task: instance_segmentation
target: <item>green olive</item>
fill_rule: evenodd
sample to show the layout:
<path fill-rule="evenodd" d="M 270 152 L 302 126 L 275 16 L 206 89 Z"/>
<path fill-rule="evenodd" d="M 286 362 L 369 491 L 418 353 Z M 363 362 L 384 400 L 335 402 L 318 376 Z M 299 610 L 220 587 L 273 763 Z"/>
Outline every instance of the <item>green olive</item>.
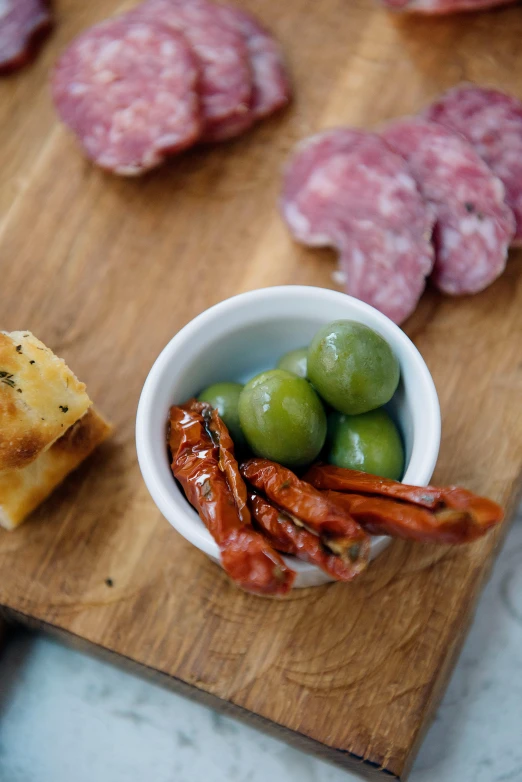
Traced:
<path fill-rule="evenodd" d="M 275 369 L 260 374 L 247 383 L 241 393 L 239 401 L 239 416 L 242 429 L 248 444 L 255 454 L 290 467 L 306 465 L 312 462 L 319 454 L 324 444 L 326 436 L 326 415 L 318 395 L 307 381 L 285 370 Z"/>
<path fill-rule="evenodd" d="M 338 411 L 351 415 L 357 415 L 380 407 L 389 401 L 397 388 L 400 376 L 400 370 L 398 361 L 387 342 L 377 333 L 363 324 L 348 320 L 338 320 L 320 329 L 311 342 L 308 352 L 308 378 L 322 398 Z"/>
<path fill-rule="evenodd" d="M 242 449 L 245 444 L 244 436 L 240 425 L 238 409 L 239 398 L 243 388 L 242 384 L 234 382 L 220 382 L 208 387 L 198 395 L 198 400 L 208 402 L 213 408 L 217 409 L 219 415 L 227 427 L 234 443 L 237 449 Z"/>
<path fill-rule="evenodd" d="M 307 374 L 307 360 L 308 348 L 301 348 L 289 352 L 282 356 L 277 365 L 277 368 L 291 372 L 301 378 L 306 378 Z"/>
<path fill-rule="evenodd" d="M 395 424 L 387 412 L 382 408 L 358 415 L 350 416 L 336 412 L 331 413 L 328 419 L 328 442 L 326 459 L 329 463 L 340 467 L 359 470 L 379 476 L 397 480 L 402 477 L 404 466 L 404 452 L 401 437 Z"/>

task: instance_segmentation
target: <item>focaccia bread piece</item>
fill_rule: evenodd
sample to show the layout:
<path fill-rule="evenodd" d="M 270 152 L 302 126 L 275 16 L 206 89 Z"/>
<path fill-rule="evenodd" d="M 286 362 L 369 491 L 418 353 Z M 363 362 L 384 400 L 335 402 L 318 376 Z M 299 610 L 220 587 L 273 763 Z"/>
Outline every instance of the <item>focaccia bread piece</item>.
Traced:
<path fill-rule="evenodd" d="M 43 502 L 64 479 L 71 472 L 102 442 L 107 438 L 111 431 L 110 425 L 92 407 L 49 448 L 39 455 L 37 459 L 23 468 L 13 469 L 0 472 L 0 524 L 7 529 L 15 529 L 39 504 Z"/>
<path fill-rule="evenodd" d="M 81 383 L 62 360 L 28 331 L 0 332 L 0 471 L 24 468 L 32 463 L 85 414 L 92 403 L 87 394 L 85 385 Z"/>

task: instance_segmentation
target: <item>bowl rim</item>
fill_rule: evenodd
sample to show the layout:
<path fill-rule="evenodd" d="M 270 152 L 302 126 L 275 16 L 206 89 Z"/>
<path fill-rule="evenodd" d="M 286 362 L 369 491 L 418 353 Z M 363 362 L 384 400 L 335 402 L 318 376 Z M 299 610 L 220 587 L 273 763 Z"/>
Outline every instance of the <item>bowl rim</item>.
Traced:
<path fill-rule="evenodd" d="M 404 477 L 410 483 L 421 486 L 427 485 L 432 476 L 439 452 L 441 429 L 440 406 L 433 378 L 420 352 L 402 329 L 372 306 L 341 292 L 313 286 L 283 285 L 256 289 L 229 297 L 208 308 L 193 318 L 172 337 L 155 360 L 144 383 L 137 408 L 135 436 L 138 461 L 144 482 L 154 502 L 167 521 L 187 540 L 215 561 L 219 561 L 219 549 L 207 529 L 187 509 L 186 500 L 181 490 L 173 498 L 171 485 L 167 487 L 155 467 L 155 457 L 157 449 L 151 420 L 155 399 L 172 360 L 193 336 L 229 310 L 246 303 L 253 307 L 263 299 L 278 300 L 306 296 L 327 303 L 347 304 L 346 318 L 357 320 L 360 313 L 369 316 L 381 334 L 391 336 L 395 345 L 400 344 L 409 355 L 414 367 L 417 381 L 421 381 L 425 413 L 423 421 L 424 434 L 422 444 L 414 436 L 412 452 Z M 317 573 L 316 566 L 298 561 L 298 573 L 302 575 Z M 372 559 L 385 548 L 390 539 L 382 538 L 372 551 Z M 326 583 L 331 580 L 326 576 L 316 583 Z"/>

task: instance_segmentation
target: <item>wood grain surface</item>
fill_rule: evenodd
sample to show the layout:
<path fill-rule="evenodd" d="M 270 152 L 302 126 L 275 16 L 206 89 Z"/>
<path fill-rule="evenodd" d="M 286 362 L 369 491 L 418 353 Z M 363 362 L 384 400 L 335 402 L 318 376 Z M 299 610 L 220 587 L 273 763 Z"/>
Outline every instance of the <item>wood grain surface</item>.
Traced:
<path fill-rule="evenodd" d="M 56 1 L 58 28 L 37 63 L 0 84 L 0 329 L 30 329 L 71 364 L 117 432 L 19 531 L 0 534 L 0 605 L 9 612 L 135 665 L 192 694 L 230 710 L 366 776 L 406 778 L 416 750 L 443 691 L 504 531 L 463 549 L 394 543 L 357 583 L 295 591 L 284 603 L 250 597 L 232 587 L 219 569 L 177 535 L 156 510 L 139 475 L 134 446 L 134 418 L 141 386 L 157 354 L 179 328 L 209 305 L 238 292 L 271 284 L 330 284 L 334 261 L 330 252 L 305 250 L 293 244 L 276 211 L 281 165 L 297 140 L 322 128 L 342 123 L 369 126 L 417 109 L 446 88 L 465 78 L 491 84 L 522 95 L 519 71 L 522 7 L 444 19 L 400 19 L 366 0 L 289 0 L 244 0 L 276 32 L 286 48 L 297 96 L 293 108 L 232 143 L 193 150 L 145 179 L 127 181 L 99 172 L 84 160 L 71 136 L 55 121 L 46 79 L 58 51 L 80 30 L 119 8 L 114 0 Z M 427 360 L 440 394 L 444 435 L 435 480 L 460 483 L 504 502 L 511 513 L 522 470 L 522 258 L 514 252 L 504 276 L 483 294 L 454 301 L 429 291 L 406 328 Z"/>

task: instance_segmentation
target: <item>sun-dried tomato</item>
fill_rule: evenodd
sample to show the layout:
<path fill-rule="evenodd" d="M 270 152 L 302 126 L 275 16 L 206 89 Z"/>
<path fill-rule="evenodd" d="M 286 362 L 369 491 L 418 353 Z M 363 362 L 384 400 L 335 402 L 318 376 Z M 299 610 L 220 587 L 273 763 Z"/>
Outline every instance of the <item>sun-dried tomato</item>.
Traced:
<path fill-rule="evenodd" d="M 359 548 L 361 544 L 354 544 L 354 560 L 335 554 L 328 549 L 328 541 L 323 542 L 319 536 L 304 528 L 299 520 L 284 511 L 277 508 L 268 501 L 255 493 L 251 493 L 249 497 L 249 504 L 254 523 L 267 538 L 276 550 L 295 556 L 299 559 L 314 564 L 338 581 L 351 581 L 364 570 L 366 563 L 366 558 L 360 556 Z M 368 542 L 364 542 L 363 546 L 368 546 Z"/>
<path fill-rule="evenodd" d="M 230 446 L 232 442 L 224 424 L 218 422 L 217 417 L 208 425 L 212 413 L 210 405 L 191 400 L 185 404 L 171 407 L 168 443 L 172 456 L 172 470 L 175 477 L 181 484 L 189 501 L 197 511 L 220 548 L 223 567 L 231 578 L 245 590 L 260 594 L 285 594 L 290 590 L 296 574 L 284 562 L 282 558 L 250 524 L 250 517 L 246 502 L 247 494 Z M 219 434 L 219 444 L 212 439 L 211 431 Z"/>
<path fill-rule="evenodd" d="M 356 471 L 328 465 L 314 465 L 303 478 L 317 489 L 324 491 L 331 501 L 337 501 L 367 530 L 374 534 L 387 534 L 410 539 L 451 543 L 464 543 L 474 540 L 502 521 L 503 512 L 500 506 L 491 500 L 477 495 L 461 487 L 417 487 Z"/>
<path fill-rule="evenodd" d="M 274 462 L 264 459 L 254 458 L 241 465 L 241 475 L 278 507 L 293 515 L 306 527 L 320 536 L 324 541 L 328 540 L 328 547 L 333 551 L 354 561 L 354 551 L 363 560 L 367 559 L 369 547 L 367 534 L 357 522 L 345 510 L 296 476 L 288 469 Z"/>
<path fill-rule="evenodd" d="M 330 491 L 325 491 L 326 495 L 333 501 L 338 503 L 354 516 L 364 529 L 372 535 L 384 535 L 422 542 L 429 542 L 451 544 L 469 543 L 486 533 L 493 526 L 499 522 L 491 517 L 488 524 L 478 522 L 475 516 L 468 511 L 451 508 L 443 508 L 432 510 L 406 502 L 388 498 Z"/>

